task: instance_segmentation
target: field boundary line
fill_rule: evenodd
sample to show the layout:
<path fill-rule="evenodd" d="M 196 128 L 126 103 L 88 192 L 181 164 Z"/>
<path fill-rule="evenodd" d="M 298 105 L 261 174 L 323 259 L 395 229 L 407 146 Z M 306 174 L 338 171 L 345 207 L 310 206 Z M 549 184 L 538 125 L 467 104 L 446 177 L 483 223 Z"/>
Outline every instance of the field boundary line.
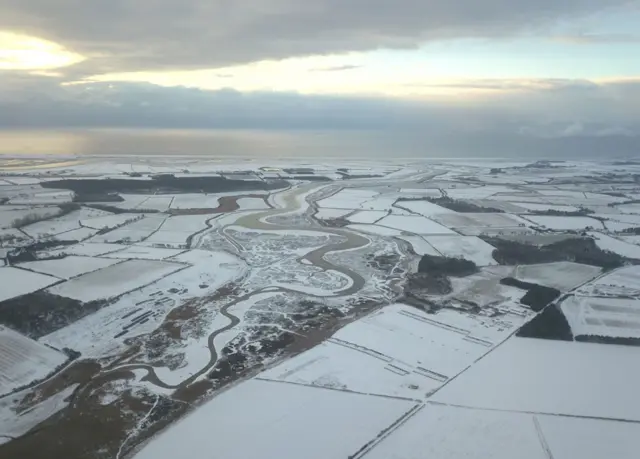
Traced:
<path fill-rule="evenodd" d="M 336 388 L 296 382 L 265 378 L 257 376 L 252 379 L 259 381 L 284 384 L 306 387 L 313 389 L 327 390 L 332 391 L 365 396 L 405 401 L 416 403 L 423 403 L 423 400 L 405 397 L 381 394 L 362 392 L 356 391 L 349 389 Z"/>

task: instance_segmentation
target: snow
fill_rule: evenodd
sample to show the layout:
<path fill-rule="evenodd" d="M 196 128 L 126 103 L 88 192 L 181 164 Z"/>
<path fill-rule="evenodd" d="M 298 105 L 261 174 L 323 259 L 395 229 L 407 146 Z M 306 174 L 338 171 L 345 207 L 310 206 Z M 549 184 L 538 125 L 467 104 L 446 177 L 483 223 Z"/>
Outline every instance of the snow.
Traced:
<path fill-rule="evenodd" d="M 136 219 L 140 218 L 140 215 L 128 214 L 121 214 L 115 215 L 116 214 L 104 217 L 84 219 L 79 222 L 83 226 L 99 230 L 105 228 L 115 228 L 124 225 L 128 222 L 131 222 Z"/>
<path fill-rule="evenodd" d="M 431 197 L 441 197 L 442 195 L 439 189 L 435 188 L 403 188 L 398 191 L 403 194 L 415 195 L 419 195 Z"/>
<path fill-rule="evenodd" d="M 578 207 L 565 205 L 559 205 L 545 204 L 526 202 L 515 202 L 511 203 L 530 211 L 546 211 L 550 210 L 562 212 L 576 212 L 580 210 Z"/>
<path fill-rule="evenodd" d="M 12 227 L 15 220 L 24 218 L 24 217 L 32 215 L 42 218 L 55 215 L 59 212 L 59 207 L 30 207 L 22 209 L 11 208 L 11 210 L 3 209 L 4 206 L 0 206 L 0 229 L 7 229 Z"/>
<path fill-rule="evenodd" d="M 503 213 L 451 213 L 449 214 L 438 214 L 433 216 L 433 219 L 443 225 L 453 228 L 509 228 L 525 226 L 526 221 L 514 215 Z"/>
<path fill-rule="evenodd" d="M 82 227 L 84 228 L 78 228 L 78 229 L 59 234 L 55 236 L 55 240 L 66 241 L 82 241 L 86 239 L 90 238 L 96 234 L 97 230 Z"/>
<path fill-rule="evenodd" d="M 13 267 L 0 267 L 0 301 L 4 301 L 16 297 L 37 291 L 47 287 L 59 281 L 57 278 L 20 269 Z"/>
<path fill-rule="evenodd" d="M 376 225 L 356 224 L 347 225 L 347 228 L 355 231 L 379 235 L 384 236 L 397 236 L 402 234 L 402 232 L 398 230 L 390 228 L 380 226 Z"/>
<path fill-rule="evenodd" d="M 19 267 L 30 270 L 64 279 L 69 279 L 77 276 L 113 265 L 120 261 L 94 257 L 68 256 L 61 259 L 43 260 L 23 263 L 19 264 Z"/>
<path fill-rule="evenodd" d="M 421 459 L 425 458 L 450 459 L 462 458 L 469 459 L 548 459 L 538 437 L 532 415 L 527 414 L 484 411 L 431 404 L 427 404 L 424 408 L 379 443 L 366 455 L 366 459 Z M 566 459 L 575 459 L 583 456 L 574 456 Z"/>
<path fill-rule="evenodd" d="M 266 458 L 343 459 L 357 452 L 360 448 L 412 408 L 413 404 L 407 401 L 256 380 L 250 380 L 228 390 L 204 405 L 163 433 L 153 439 L 135 455 L 135 459 L 156 459 L 162 457 L 202 457 L 203 452 L 209 451 L 217 457 L 229 459 Z"/>
<path fill-rule="evenodd" d="M 210 215 L 194 215 L 192 216 L 172 216 L 166 220 L 160 229 L 162 231 L 171 231 L 190 232 L 194 233 L 206 228 L 207 228 L 206 221 L 213 217 Z"/>
<path fill-rule="evenodd" d="M 374 352 L 359 351 L 356 346 L 335 341 L 330 339 L 308 351 L 261 374 L 260 378 L 328 388 L 348 390 L 362 393 L 418 399 L 439 388 L 442 383 L 415 372 L 407 365 L 396 366 L 391 358 L 383 360 L 375 356 Z"/>
<path fill-rule="evenodd" d="M 551 216 L 534 216 L 530 215 L 525 217 L 539 226 L 545 227 L 550 229 L 563 231 L 566 230 L 583 230 L 589 228 L 604 229 L 603 223 L 598 220 L 588 217 L 573 217 Z"/>
<path fill-rule="evenodd" d="M 636 459 L 640 450 L 640 426 L 636 423 L 627 423 L 592 419 L 570 418 L 554 416 L 539 416 L 538 419 L 542 433 L 553 455 L 553 459 L 601 459 L 605 458 L 626 459 Z"/>
<path fill-rule="evenodd" d="M 374 191 L 361 189 L 344 189 L 333 195 L 317 202 L 317 205 L 324 208 L 343 209 L 360 209 L 363 203 L 371 200 L 380 193 Z"/>
<path fill-rule="evenodd" d="M 595 232 L 588 232 L 589 236 L 593 237 L 598 247 L 603 250 L 613 252 L 624 257 L 631 258 L 640 259 L 640 246 L 626 242 L 604 234 Z"/>
<path fill-rule="evenodd" d="M 454 199 L 485 199 L 494 195 L 497 193 L 506 192 L 513 192 L 512 188 L 504 186 L 496 186 L 486 185 L 488 186 L 448 189 L 447 192 L 448 196 Z"/>
<path fill-rule="evenodd" d="M 265 378 L 301 384 L 344 389 L 365 393 L 412 398 L 424 398 L 487 352 L 523 323 L 525 318 L 514 315 L 511 320 L 474 316 L 443 309 L 436 314 L 429 314 L 409 306 L 395 303 L 374 314 L 347 325 L 322 344 L 264 373 Z"/>
<path fill-rule="evenodd" d="M 352 215 L 347 218 L 350 222 L 360 224 L 372 224 L 388 215 L 388 212 L 382 211 L 359 211 Z"/>
<path fill-rule="evenodd" d="M 174 216 L 166 219 L 158 231 L 152 234 L 139 245 L 155 247 L 158 246 L 166 246 L 172 248 L 186 248 L 187 242 L 192 235 L 208 227 L 206 222 L 214 217 L 210 215 L 196 215 L 192 216 Z"/>
<path fill-rule="evenodd" d="M 511 338 L 435 394 L 432 400 L 443 403 L 490 409 L 623 419 L 640 421 L 640 398 L 636 396 L 640 380 L 640 370 L 637 363 L 640 358 L 640 348 L 636 347 L 522 338 Z"/>
<path fill-rule="evenodd" d="M 68 360 L 67 356 L 60 352 L 50 348 L 12 330 L 0 325 L 0 396 L 13 391 L 20 387 L 45 378 Z"/>
<path fill-rule="evenodd" d="M 106 258 L 129 259 L 137 259 L 160 260 L 176 256 L 184 251 L 180 249 L 172 249 L 158 248 L 134 246 L 129 247 L 120 251 L 105 255 Z"/>
<path fill-rule="evenodd" d="M 601 278 L 597 279 L 582 287 L 578 291 L 580 295 L 607 296 L 623 296 L 640 297 L 640 266 L 624 267 L 607 274 Z"/>
<path fill-rule="evenodd" d="M 593 266 L 569 262 L 556 262 L 552 263 L 529 265 L 523 265 L 516 267 L 514 277 L 519 280 L 549 287 L 555 288 L 561 291 L 568 291 L 592 279 L 601 273 L 601 269 L 597 267 Z"/>
<path fill-rule="evenodd" d="M 174 200 L 174 196 L 151 196 L 136 205 L 136 209 L 144 209 L 157 210 L 163 212 L 167 211 Z"/>
<path fill-rule="evenodd" d="M 393 206 L 396 201 L 396 197 L 377 197 L 373 199 L 363 202 L 360 206 L 361 209 L 372 211 L 387 211 L 391 210 Z"/>
<path fill-rule="evenodd" d="M 204 208 L 215 209 L 219 207 L 219 195 L 193 194 L 179 194 L 181 195 L 176 195 L 171 204 L 171 209 L 189 209 Z"/>
<path fill-rule="evenodd" d="M 25 197 L 21 195 L 13 198 L 8 202 L 11 204 L 22 204 L 26 205 L 49 204 L 57 204 L 68 203 L 72 201 L 74 194 L 72 191 L 53 191 L 51 192 L 38 192 Z"/>
<path fill-rule="evenodd" d="M 348 215 L 354 211 L 350 209 L 338 209 L 320 208 L 314 216 L 318 219 L 322 220 L 326 220 L 337 219 Z"/>
<path fill-rule="evenodd" d="M 416 216 L 409 216 L 391 215 L 384 218 L 378 222 L 378 225 L 394 228 L 406 232 L 410 232 L 416 234 L 426 235 L 431 234 L 456 234 L 454 231 L 431 220 L 424 217 Z"/>
<path fill-rule="evenodd" d="M 162 226 L 167 217 L 164 215 L 151 215 L 137 220 L 122 227 L 101 235 L 98 235 L 92 238 L 92 242 L 115 242 L 125 240 L 132 242 L 138 242 L 143 240 L 156 231 Z"/>
<path fill-rule="evenodd" d="M 456 212 L 444 207 L 437 205 L 425 200 L 419 201 L 400 201 L 396 203 L 396 206 L 410 210 L 410 211 L 421 215 L 426 217 L 430 217 L 434 215 L 441 214 L 451 213 L 455 214 Z"/>
<path fill-rule="evenodd" d="M 264 199 L 256 198 L 241 198 L 236 200 L 240 210 L 258 210 L 269 209 L 269 207 L 266 203 Z"/>
<path fill-rule="evenodd" d="M 35 223 L 21 229 L 34 238 L 42 237 L 46 235 L 61 235 L 63 232 L 65 237 L 68 232 L 80 229 L 80 220 L 109 216 L 109 213 L 89 208 L 83 208 L 79 210 L 71 212 L 63 216 Z"/>
<path fill-rule="evenodd" d="M 129 246 L 124 245 L 103 243 L 85 242 L 46 252 L 46 256 L 57 256 L 63 254 L 85 256 L 98 256 L 124 249 Z"/>
<path fill-rule="evenodd" d="M 41 342 L 57 347 L 69 347 L 80 351 L 85 358 L 93 357 L 98 358 L 113 354 L 125 339 L 152 331 L 162 322 L 169 311 L 186 299 L 208 296 L 227 283 L 235 280 L 246 272 L 246 265 L 239 259 L 225 252 L 213 252 L 198 250 L 193 250 L 179 255 L 173 260 L 194 265 L 163 278 L 152 284 L 124 295 L 111 305 L 102 308 L 97 312 L 40 339 Z M 113 337 L 120 333 L 125 325 L 129 326 L 133 317 L 146 312 L 152 312 L 148 322 L 131 327 L 128 333 L 117 339 Z M 190 357 L 188 364 L 192 368 L 198 364 L 197 356 L 191 353 L 198 351 L 188 342 Z M 206 284 L 207 288 L 201 288 L 201 284 Z M 175 378 L 180 379 L 178 373 Z"/>
<path fill-rule="evenodd" d="M 618 206 L 617 207 L 618 210 L 624 213 L 635 214 L 639 214 L 640 212 L 640 205 L 636 204 L 627 204 Z"/>
<path fill-rule="evenodd" d="M 60 411 L 68 405 L 67 399 L 72 395 L 78 386 L 78 384 L 72 384 L 54 395 L 44 400 L 28 410 L 22 412 L 18 414 L 12 409 L 15 404 L 19 403 L 21 399 L 26 394 L 23 392 L 15 395 L 22 395 L 22 397 L 6 397 L 0 401 L 0 446 L 2 443 L 2 439 L 4 435 L 16 438 L 22 436 L 41 423 Z"/>
<path fill-rule="evenodd" d="M 561 303 L 561 308 L 569 323 L 574 336 L 583 335 L 594 335 L 610 337 L 629 337 L 640 338 L 640 301 L 621 298 L 595 298 L 579 296 L 571 296 Z"/>
<path fill-rule="evenodd" d="M 409 243 L 412 247 L 415 253 L 420 256 L 425 255 L 442 256 L 439 252 L 421 236 L 395 236 L 399 239 L 401 239 Z"/>
<path fill-rule="evenodd" d="M 73 279 L 47 290 L 51 293 L 85 302 L 116 297 L 125 293 L 155 282 L 160 278 L 184 268 L 184 265 L 160 261 L 136 260 L 129 260 Z"/>
<path fill-rule="evenodd" d="M 443 256 L 453 258 L 462 258 L 472 261 L 479 266 L 497 265 L 498 263 L 493 259 L 492 254 L 495 248 L 481 239 L 475 236 L 431 236 L 424 238 Z"/>

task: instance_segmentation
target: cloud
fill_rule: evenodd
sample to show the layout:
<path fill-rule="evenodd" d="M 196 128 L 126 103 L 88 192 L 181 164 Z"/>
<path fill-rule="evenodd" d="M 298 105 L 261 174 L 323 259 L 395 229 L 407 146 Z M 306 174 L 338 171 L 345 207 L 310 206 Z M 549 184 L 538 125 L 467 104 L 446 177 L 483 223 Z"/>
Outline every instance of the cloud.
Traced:
<path fill-rule="evenodd" d="M 361 65 L 356 65 L 350 64 L 352 65 L 344 65 L 328 67 L 310 69 L 311 72 L 327 72 L 344 71 L 358 69 L 364 67 Z"/>
<path fill-rule="evenodd" d="M 611 33 L 607 34 L 601 33 L 584 33 L 582 34 L 554 36 L 552 39 L 559 42 L 580 45 L 603 44 L 621 44 L 640 43 L 640 35 L 634 34 L 617 34 Z"/>
<path fill-rule="evenodd" d="M 450 102 L 439 99 L 417 101 L 385 98 L 307 95 L 279 92 L 240 92 L 230 89 L 211 91 L 181 87 L 162 87 L 147 83 L 105 82 L 60 87 L 58 78 L 33 75 L 26 77 L 13 73 L 0 73 L 3 90 L 0 94 L 0 129 L 35 129 L 58 130 L 96 128 L 224 129 L 243 130 L 238 139 L 251 139 L 253 130 L 277 133 L 278 138 L 292 132 L 331 132 L 327 137 L 336 138 L 334 148 L 356 148 L 363 141 L 358 133 L 366 132 L 370 142 L 361 147 L 368 151 L 420 154 L 427 151 L 442 156 L 488 155 L 496 157 L 519 155 L 541 157 L 565 156 L 582 157 L 605 154 L 612 156 L 637 154 L 640 149 L 640 80 L 597 82 L 541 81 L 536 84 L 530 80 L 518 86 L 514 80 L 507 83 L 471 81 L 472 86 L 523 87 L 527 90 L 491 93 L 487 97 Z M 147 136 L 142 143 L 145 148 L 162 148 L 162 143 Z M 285 144 L 276 143 L 285 155 L 299 139 L 294 136 Z M 124 138 L 104 138 L 102 149 L 124 142 Z M 330 148 L 321 143 L 316 149 Z"/>
<path fill-rule="evenodd" d="M 482 0 L 461 0 L 448 2 L 439 0 L 248 0 L 112 0 L 108 1 L 86 0 L 0 0 L 0 29 L 14 30 L 58 43 L 88 59 L 70 69 L 80 75 L 142 70 L 161 70 L 218 67 L 269 59 L 279 59 L 294 56 L 362 51 L 384 48 L 414 48 L 424 41 L 466 37 L 501 37 L 517 34 L 553 24 L 560 19 L 571 18 L 629 4 L 629 0 Z"/>
<path fill-rule="evenodd" d="M 475 132 L 551 137 L 619 135 L 640 136 L 640 79 L 613 80 L 604 82 L 573 80 L 476 80 L 451 82 L 453 87 L 493 88 L 482 97 L 450 100 L 442 97 L 413 100 L 372 97 L 303 95 L 295 93 L 262 91 L 242 92 L 230 89 L 211 91 L 182 87 L 163 87 L 147 83 L 103 82 L 60 86 L 61 78 L 0 72 L 0 81 L 5 91 L 0 92 L 0 128 L 61 127 L 166 127 L 189 128 L 330 129 L 395 129 L 442 133 Z"/>

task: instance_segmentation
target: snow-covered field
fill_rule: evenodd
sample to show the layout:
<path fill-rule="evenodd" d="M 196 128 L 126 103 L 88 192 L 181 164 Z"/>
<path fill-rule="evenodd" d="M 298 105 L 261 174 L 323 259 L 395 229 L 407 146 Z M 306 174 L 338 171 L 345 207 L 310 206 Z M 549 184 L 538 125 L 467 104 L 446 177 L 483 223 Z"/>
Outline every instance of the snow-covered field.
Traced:
<path fill-rule="evenodd" d="M 636 300 L 620 298 L 595 298 L 580 296 L 571 296 L 561 303 L 561 309 L 569 323 L 574 336 L 583 335 L 592 335 L 608 337 L 629 337 L 640 338 L 640 301 Z"/>
<path fill-rule="evenodd" d="M 426 458 L 511 459 L 515 458 L 532 459 L 601 459 L 605 458 L 634 459 L 640 446 L 640 426 L 636 423 L 623 423 L 612 421 L 553 416 L 526 413 L 483 410 L 427 403 L 424 408 L 379 443 L 365 455 L 366 459 L 411 459 Z"/>
<path fill-rule="evenodd" d="M 262 377 L 281 381 L 348 390 L 365 393 L 423 399 L 487 352 L 505 338 L 519 325 L 523 323 L 524 318 L 516 315 L 495 319 L 442 310 L 436 314 L 429 314 L 409 306 L 399 304 L 386 307 L 381 311 L 352 323 L 336 333 L 326 342 L 264 373 Z"/>
<path fill-rule="evenodd" d="M 176 196 L 171 203 L 171 209 L 188 209 L 205 208 L 214 209 L 219 207 L 219 195 L 191 194 L 182 194 Z M 144 204 L 140 206 L 144 208 Z"/>
<path fill-rule="evenodd" d="M 26 395 L 28 391 L 21 391 L 0 399 L 0 444 L 1 446 L 6 435 L 11 438 L 16 438 L 23 435 L 61 410 L 69 404 L 69 400 L 78 385 L 74 383 L 68 387 L 30 408 L 18 413 L 13 409 Z"/>
<path fill-rule="evenodd" d="M 640 266 L 630 266 L 618 269 L 579 288 L 578 293 L 585 296 L 595 296 L 612 297 L 616 296 L 640 298 Z"/>
<path fill-rule="evenodd" d="M 0 301 L 2 301 L 30 293 L 42 289 L 60 281 L 58 278 L 42 274 L 40 274 L 13 267 L 5 266 L 0 268 Z"/>
<path fill-rule="evenodd" d="M 42 337 L 39 341 L 59 348 L 68 347 L 81 351 L 85 357 L 105 357 L 117 352 L 123 341 L 127 338 L 152 331 L 161 323 L 167 313 L 186 299 L 210 295 L 222 286 L 239 278 L 246 272 L 246 266 L 241 260 L 227 253 L 198 250 L 192 250 L 176 256 L 173 261 L 192 265 L 160 279 L 152 284 L 121 296 L 116 302 L 72 324 L 46 336 Z M 127 333 L 116 339 L 114 337 L 122 332 L 124 326 L 129 324 L 133 315 L 145 314 L 149 312 L 153 313 L 146 322 L 131 328 Z M 198 362 L 195 355 L 191 354 L 194 358 L 190 365 L 197 366 Z M 203 346 L 208 358 L 209 352 L 205 342 Z M 174 378 L 179 380 L 181 373 Z"/>
<path fill-rule="evenodd" d="M 588 217 L 575 217 L 553 216 L 538 216 L 528 215 L 526 218 L 539 226 L 558 231 L 571 230 L 600 229 L 604 229 L 604 226 L 601 221 Z"/>
<path fill-rule="evenodd" d="M 112 253 L 124 249 L 129 246 L 118 244 L 99 243 L 91 242 L 85 242 L 53 250 L 44 252 L 44 256 L 53 257 L 64 254 L 68 255 L 89 256 L 100 256 L 108 253 Z"/>
<path fill-rule="evenodd" d="M 586 227 L 600 248 L 640 259 L 640 239 L 627 229 L 640 227 L 637 184 L 640 165 L 596 164 L 585 161 L 537 163 L 526 160 L 436 160 L 381 164 L 368 160 L 304 166 L 335 180 L 304 182 L 302 173 L 283 190 L 205 194 L 150 189 L 143 194 L 120 194 L 124 201 L 107 203 L 127 212 L 118 215 L 83 207 L 65 216 L 0 233 L 0 256 L 17 266 L 0 267 L 0 300 L 39 289 L 85 302 L 110 299 L 93 312 L 33 341 L 23 337 L 34 350 L 29 355 L 69 348 L 102 365 L 150 364 L 161 382 L 176 387 L 198 373 L 197 384 L 208 378 L 212 355 L 208 339 L 216 332 L 211 344 L 219 357 L 236 351 L 252 378 L 241 383 L 234 363 L 228 371 L 223 358 L 214 369 L 228 375 L 212 380 L 218 393 L 198 409 L 142 447 L 137 459 L 175 457 L 355 459 L 491 458 L 502 459 L 635 459 L 640 448 L 639 347 L 517 338 L 514 333 L 536 313 L 520 303 L 526 290 L 499 283 L 507 276 L 565 291 L 561 306 L 574 333 L 640 339 L 640 266 L 625 266 L 602 275 L 600 268 L 568 262 L 515 266 L 496 265 L 493 247 L 478 236 L 492 236 L 539 245 L 582 236 Z M 10 226 L 17 215 L 60 211 L 55 204 L 70 200 L 72 193 L 40 187 L 40 180 L 93 178 L 151 180 L 130 174 L 173 174 L 177 177 L 281 178 L 292 165 L 288 160 L 219 161 L 208 158 L 154 159 L 75 160 L 73 165 L 0 178 L 0 224 Z M 0 400 L 0 444 L 29 430 L 67 404 L 68 390 L 43 399 L 20 414 L 11 410 L 36 393 L 30 388 Z M 421 276 L 409 278 L 424 254 L 468 259 L 481 267 L 474 275 L 449 278 L 450 284 L 420 286 Z M 137 368 L 134 379 L 115 381 L 121 389 L 111 393 L 80 392 L 73 397 L 75 409 L 105 403 L 115 410 L 118 393 L 146 391 L 146 397 L 170 396 L 172 391 L 143 378 L 148 370 Z M 444 196 L 504 212 L 462 214 L 423 199 Z M 130 446 L 158 425 L 164 403 L 161 399 L 133 432 L 122 432 Z M 254 195 L 237 199 L 239 210 L 216 214 L 220 199 Z M 543 211 L 576 212 L 584 207 L 595 213 L 582 217 L 534 215 Z M 21 360 L 5 358 L 0 338 L 0 365 Z M 0 367 L 0 390 L 10 373 Z M 55 245 L 60 240 L 83 241 L 69 246 Z M 114 445 L 98 445 L 92 451 L 106 451 Z M 330 225 L 317 220 L 340 220 Z"/>
<path fill-rule="evenodd" d="M 478 408 L 606 418 L 640 421 L 640 398 L 634 395 L 640 383 L 640 368 L 637 364 L 640 358 L 640 347 L 608 345 L 523 338 L 511 338 L 435 394 L 432 400 L 440 403 L 460 405 Z"/>
<path fill-rule="evenodd" d="M 461 258 L 473 261 L 476 265 L 480 266 L 497 265 L 497 262 L 493 259 L 492 254 L 495 248 L 481 239 L 475 236 L 426 236 L 426 241 L 443 256 L 453 258 Z"/>
<path fill-rule="evenodd" d="M 364 456 L 368 459 L 464 458 L 469 459 L 549 459 L 539 439 L 531 414 L 499 412 L 444 406 L 429 403 L 414 416 L 383 440 Z"/>
<path fill-rule="evenodd" d="M 427 218 L 419 216 L 391 215 L 377 222 L 378 226 L 384 226 L 395 229 L 420 235 L 449 234 L 457 234 L 450 229 Z"/>
<path fill-rule="evenodd" d="M 353 223 L 360 224 L 372 224 L 385 217 L 389 214 L 383 211 L 359 211 L 354 214 L 348 217 L 347 220 Z"/>
<path fill-rule="evenodd" d="M 589 236 L 593 237 L 599 247 L 603 250 L 613 252 L 628 258 L 640 259 L 640 246 L 626 242 L 602 233 L 589 232 Z"/>
<path fill-rule="evenodd" d="M 315 218 L 322 220 L 328 220 L 341 218 L 347 216 L 354 211 L 350 209 L 338 209 L 320 208 L 315 214 Z"/>
<path fill-rule="evenodd" d="M 58 235 L 80 229 L 80 221 L 95 218 L 108 217 L 110 213 L 90 208 L 83 208 L 79 210 L 71 212 L 63 216 L 35 223 L 21 229 L 35 239 L 46 235 Z"/>
<path fill-rule="evenodd" d="M 579 211 L 579 207 L 564 205 L 541 204 L 530 202 L 512 202 L 516 205 L 530 211 L 546 211 L 571 212 L 575 212 Z"/>
<path fill-rule="evenodd" d="M 240 210 L 260 210 L 267 209 L 270 207 L 266 203 L 264 199 L 256 198 L 239 198 L 237 201 L 238 207 L 239 205 Z"/>
<path fill-rule="evenodd" d="M 556 262 L 554 263 L 528 265 L 521 265 L 516 268 L 514 277 L 519 280 L 555 288 L 561 291 L 568 291 L 598 276 L 601 272 L 600 268 L 588 265 L 569 262 Z"/>
<path fill-rule="evenodd" d="M 184 251 L 180 249 L 171 249 L 136 246 L 130 246 L 122 250 L 104 255 L 105 258 L 130 259 L 137 259 L 160 260 L 176 256 Z"/>
<path fill-rule="evenodd" d="M 8 393 L 33 382 L 44 378 L 68 360 L 67 356 L 63 353 L 50 348 L 14 331 L 0 325 L 0 396 Z"/>
<path fill-rule="evenodd" d="M 62 279 L 69 279 L 83 274 L 101 269 L 115 264 L 120 261 L 95 257 L 68 256 L 61 259 L 44 260 L 22 263 L 18 265 L 19 267 L 44 274 L 50 275 Z"/>
<path fill-rule="evenodd" d="M 92 238 L 90 242 L 100 242 L 111 243 L 121 241 L 125 241 L 133 243 L 144 240 L 161 227 L 166 219 L 166 215 L 159 215 L 151 214 L 126 225 L 104 234 L 98 235 Z"/>
<path fill-rule="evenodd" d="M 333 195 L 318 202 L 318 205 L 323 208 L 340 209 L 360 209 L 365 202 L 374 198 L 378 193 L 373 191 L 360 189 L 344 189 Z"/>
<path fill-rule="evenodd" d="M 421 236 L 395 236 L 409 243 L 412 247 L 414 251 L 417 255 L 425 255 L 442 256 L 439 252 Z"/>
<path fill-rule="evenodd" d="M 79 221 L 82 226 L 98 230 L 108 228 L 115 228 L 142 218 L 142 215 L 122 214 L 115 214 L 107 216 L 94 218 L 91 218 Z"/>
<path fill-rule="evenodd" d="M 453 228 L 510 228 L 524 226 L 527 222 L 514 215 L 499 213 L 447 213 L 443 214 L 435 214 L 432 218 L 440 224 Z"/>
<path fill-rule="evenodd" d="M 139 260 L 130 260 L 104 268 L 73 279 L 48 289 L 49 293 L 71 298 L 84 302 L 112 298 L 154 282 L 171 273 L 185 268 L 185 265 L 161 261 Z"/>
<path fill-rule="evenodd" d="M 226 459 L 271 458 L 344 459 L 355 453 L 372 439 L 414 407 L 414 403 L 407 401 L 268 381 L 250 380 L 222 394 L 205 404 L 161 435 L 153 439 L 135 455 L 135 459 L 156 459 L 160 457 L 199 457 L 206 451 Z"/>
<path fill-rule="evenodd" d="M 13 206 L 4 210 L 4 206 L 0 206 L 0 229 L 5 229 L 12 228 L 16 220 L 22 219 L 28 216 L 33 216 L 39 218 L 44 218 L 55 215 L 59 212 L 59 207 L 28 207 L 20 208 Z"/>
<path fill-rule="evenodd" d="M 395 206 L 407 209 L 414 213 L 419 214 L 426 217 L 431 217 L 438 214 L 457 213 L 449 209 L 432 203 L 428 201 L 400 201 Z"/>
<path fill-rule="evenodd" d="M 398 236 L 402 234 L 402 231 L 397 229 L 376 225 L 359 224 L 351 224 L 346 227 L 355 231 L 367 233 L 374 234 L 382 236 Z"/>

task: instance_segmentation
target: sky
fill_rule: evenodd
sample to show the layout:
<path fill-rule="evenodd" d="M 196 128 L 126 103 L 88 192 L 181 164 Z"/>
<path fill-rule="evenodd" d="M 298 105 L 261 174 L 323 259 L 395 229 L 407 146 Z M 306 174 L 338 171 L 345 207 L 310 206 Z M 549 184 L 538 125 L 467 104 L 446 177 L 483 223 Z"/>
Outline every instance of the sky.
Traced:
<path fill-rule="evenodd" d="M 598 139 L 598 144 L 640 149 L 640 0 L 321 0 L 85 0 L 0 0 L 0 129 L 123 128 L 339 129 L 408 130 L 445 135 L 476 134 L 491 138 Z"/>

